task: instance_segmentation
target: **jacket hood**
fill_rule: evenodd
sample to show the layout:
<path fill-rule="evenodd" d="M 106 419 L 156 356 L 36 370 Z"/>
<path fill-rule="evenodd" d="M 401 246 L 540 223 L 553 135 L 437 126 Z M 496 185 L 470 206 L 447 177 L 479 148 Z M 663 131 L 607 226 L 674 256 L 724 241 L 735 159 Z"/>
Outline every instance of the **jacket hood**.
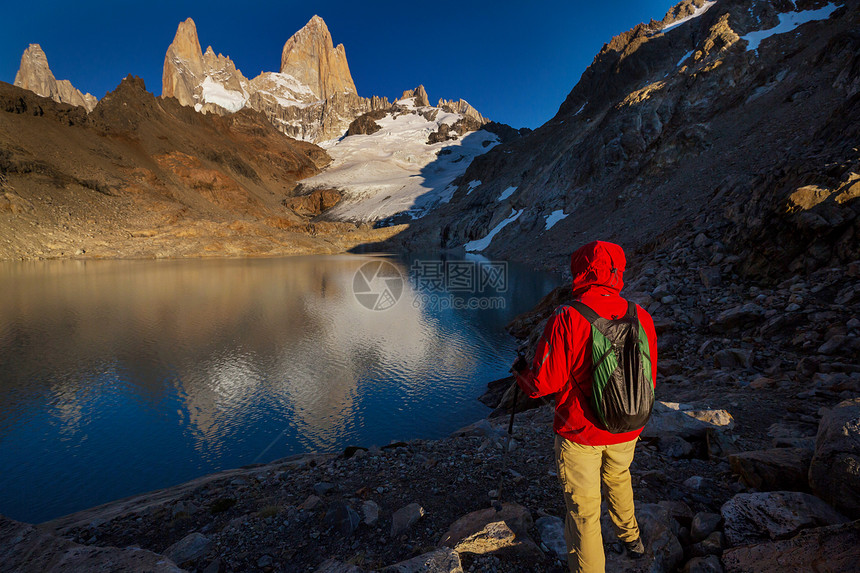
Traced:
<path fill-rule="evenodd" d="M 592 287 L 604 287 L 619 294 L 623 286 L 623 273 L 626 267 L 626 259 L 623 249 L 617 244 L 601 241 L 594 241 L 576 250 L 571 256 L 571 266 L 573 295 L 578 295 Z"/>

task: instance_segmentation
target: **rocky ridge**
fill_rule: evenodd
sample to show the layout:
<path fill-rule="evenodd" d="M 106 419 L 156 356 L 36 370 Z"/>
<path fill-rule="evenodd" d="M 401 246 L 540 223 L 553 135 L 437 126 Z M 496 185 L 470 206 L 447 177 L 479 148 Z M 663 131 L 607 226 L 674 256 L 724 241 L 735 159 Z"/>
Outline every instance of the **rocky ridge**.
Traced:
<path fill-rule="evenodd" d="M 606 43 L 559 109 L 558 114 L 545 125 L 476 159 L 459 181 L 450 203 L 417 222 L 391 247 L 460 249 L 500 228 L 483 255 L 518 259 L 549 268 L 563 268 L 572 246 L 598 238 L 613 240 L 629 248 L 641 247 L 661 233 L 703 215 L 724 231 L 723 242 L 761 252 L 750 266 L 774 260 L 770 255 L 788 245 L 794 246 L 777 259 L 785 262 L 805 241 L 774 241 L 767 232 L 790 238 L 794 230 L 806 226 L 805 236 L 822 236 L 816 248 L 819 261 L 848 262 L 857 257 L 856 202 L 852 197 L 857 155 L 850 135 L 856 123 L 857 89 L 856 38 L 857 4 L 848 3 L 723 0 L 707 3 L 683 1 L 661 21 L 638 26 Z M 789 208 L 791 194 L 816 184 L 829 199 L 812 208 L 831 215 L 819 218 L 796 204 Z M 781 20 L 803 22 L 787 33 L 772 33 Z M 813 219 L 821 224 L 812 232 Z"/>
<path fill-rule="evenodd" d="M 84 94 L 75 88 L 69 80 L 57 80 L 49 67 L 46 55 L 39 44 L 31 44 L 23 53 L 20 66 L 14 81 L 14 85 L 31 91 L 41 96 L 49 98 L 59 103 L 64 103 L 83 107 L 88 111 L 92 111 L 98 101 L 96 97 L 88 93 Z"/>
<path fill-rule="evenodd" d="M 65 258 L 170 257 L 244 255 L 281 255 L 316 252 L 341 252 L 380 233 L 354 224 L 315 221 L 319 212 L 290 202 L 298 181 L 316 173 L 331 160 L 324 150 L 309 143 L 294 140 L 277 131 L 260 113 L 247 109 L 228 116 L 202 115 L 170 98 L 158 98 L 147 92 L 141 80 L 130 77 L 102 99 L 89 115 L 82 107 L 57 103 L 26 90 L 0 83 L 0 233 L 0 259 Z M 315 205 L 330 207 L 337 193 L 324 196 Z"/>
<path fill-rule="evenodd" d="M 182 105 L 193 106 L 197 111 L 220 114 L 232 113 L 246 107 L 260 111 L 282 132 L 295 138 L 317 142 L 341 136 L 355 118 L 365 113 L 390 107 L 387 99 L 378 97 L 364 98 L 358 95 L 349 70 L 343 45 L 334 46 L 330 33 L 322 18 L 315 16 L 287 41 L 283 48 L 280 72 L 264 72 L 249 81 L 228 57 L 215 53 L 211 46 L 202 53 L 194 21 L 190 18 L 179 24 L 176 35 L 165 55 L 162 96 L 176 97 Z"/>

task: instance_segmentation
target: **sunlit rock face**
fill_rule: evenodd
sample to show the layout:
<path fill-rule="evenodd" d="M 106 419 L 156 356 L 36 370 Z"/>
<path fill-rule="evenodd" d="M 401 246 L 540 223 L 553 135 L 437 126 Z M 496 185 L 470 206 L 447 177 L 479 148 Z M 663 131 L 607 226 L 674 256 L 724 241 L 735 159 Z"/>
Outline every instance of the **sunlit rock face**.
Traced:
<path fill-rule="evenodd" d="M 356 93 L 356 89 L 349 69 L 343 44 L 334 47 L 331 35 L 323 19 L 315 15 L 308 23 L 285 43 L 282 53 L 280 73 L 292 76 L 307 86 L 318 99 L 326 99 L 337 93 Z"/>
<path fill-rule="evenodd" d="M 365 98 L 358 95 L 350 73 L 343 45 L 334 46 L 329 30 L 322 18 L 315 16 L 284 44 L 280 72 L 264 72 L 249 81 L 229 57 L 216 53 L 211 46 L 202 52 L 194 22 L 190 18 L 179 24 L 176 35 L 164 58 L 162 97 L 175 97 L 184 105 L 206 113 L 232 113 L 246 107 L 261 111 L 277 129 L 294 138 L 315 142 L 340 137 L 356 117 L 368 112 L 391 107 L 387 99 L 378 97 Z"/>
<path fill-rule="evenodd" d="M 88 93 L 84 94 L 73 86 L 69 80 L 57 80 L 49 67 L 46 55 L 39 44 L 30 44 L 23 54 L 19 70 L 16 75 L 13 85 L 32 91 L 41 96 L 50 98 L 60 103 L 66 103 L 86 108 L 88 112 L 94 108 L 98 101 L 96 97 Z"/>

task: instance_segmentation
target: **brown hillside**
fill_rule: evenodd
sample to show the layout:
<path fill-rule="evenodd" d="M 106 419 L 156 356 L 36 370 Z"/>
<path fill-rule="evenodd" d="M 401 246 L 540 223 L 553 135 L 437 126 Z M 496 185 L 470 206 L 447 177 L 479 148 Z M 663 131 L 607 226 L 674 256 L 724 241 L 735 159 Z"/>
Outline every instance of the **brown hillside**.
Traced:
<path fill-rule="evenodd" d="M 2 82 L 0 87 L 0 259 L 82 256 L 87 257 L 169 257 L 223 255 L 263 255 L 339 251 L 373 236 L 349 224 L 311 223 L 307 214 L 298 215 L 283 204 L 301 179 L 317 173 L 331 158 L 315 145 L 294 140 L 278 132 L 260 113 L 246 110 L 225 117 L 200 114 L 170 98 L 158 98 L 147 92 L 141 79 L 129 77 L 114 91 L 108 94 L 88 116 L 83 108 L 58 103 Z"/>

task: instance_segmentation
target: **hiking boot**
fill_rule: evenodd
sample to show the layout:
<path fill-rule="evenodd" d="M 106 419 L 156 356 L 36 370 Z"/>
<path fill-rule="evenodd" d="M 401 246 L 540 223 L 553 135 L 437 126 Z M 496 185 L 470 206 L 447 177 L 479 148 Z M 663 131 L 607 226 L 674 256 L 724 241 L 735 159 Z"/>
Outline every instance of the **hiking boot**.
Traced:
<path fill-rule="evenodd" d="M 643 557 L 645 553 L 645 549 L 641 537 L 637 537 L 634 541 L 622 541 L 622 544 L 626 550 L 629 557 L 636 559 Z"/>

